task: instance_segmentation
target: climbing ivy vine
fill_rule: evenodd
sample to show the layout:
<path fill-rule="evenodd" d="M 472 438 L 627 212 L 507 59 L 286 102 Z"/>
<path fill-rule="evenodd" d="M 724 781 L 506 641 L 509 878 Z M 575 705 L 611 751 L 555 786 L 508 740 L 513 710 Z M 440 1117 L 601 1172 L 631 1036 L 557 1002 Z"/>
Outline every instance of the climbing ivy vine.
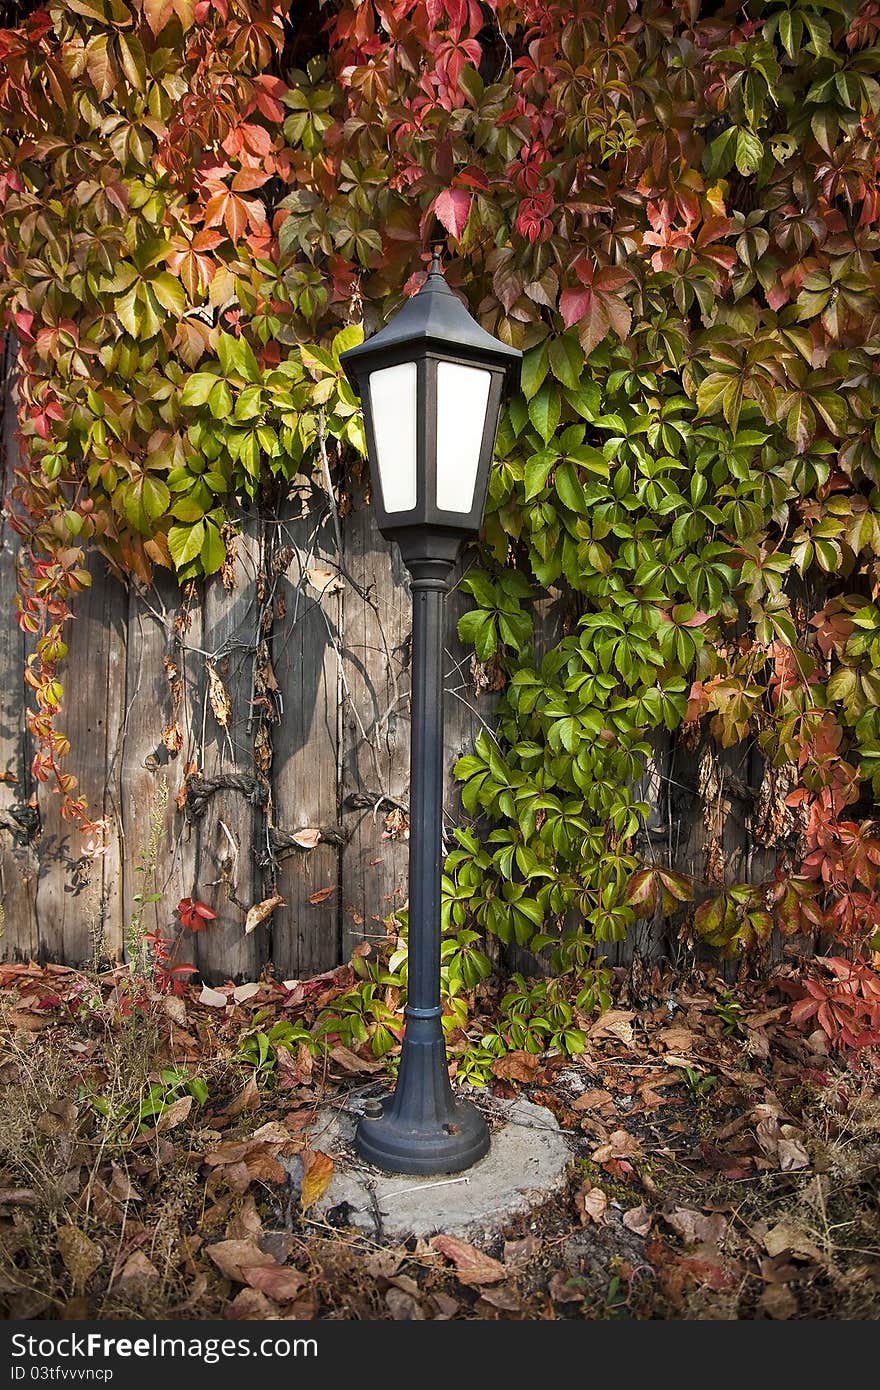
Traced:
<path fill-rule="evenodd" d="M 730 955 L 760 949 L 773 931 L 818 933 L 854 956 L 818 1018 L 829 1037 L 874 1041 L 880 1020 L 868 1000 L 880 920 L 873 797 L 880 791 L 880 401 L 878 144 L 880 4 L 838 0 L 702 4 L 521 0 L 373 0 L 292 6 L 270 0 L 74 0 L 37 9 L 0 35 L 0 294 L 21 347 L 23 460 L 12 500 L 23 543 L 20 621 L 38 640 L 28 673 L 38 774 L 57 782 L 69 815 L 87 825 L 59 727 L 65 619 L 87 576 L 83 549 L 96 545 L 121 573 L 147 579 L 158 564 L 189 580 L 221 569 L 242 498 L 266 498 L 330 456 L 337 480 L 363 445 L 357 406 L 338 368 L 338 353 L 418 287 L 430 239 L 447 240 L 450 281 L 486 327 L 525 352 L 521 388 L 502 420 L 484 539 L 463 584 L 475 602 L 459 630 L 503 692 L 497 724 L 457 766 L 468 824 L 448 862 L 446 910 L 457 933 L 477 927 L 551 955 L 557 970 L 583 978 L 596 942 L 619 940 L 639 917 L 662 915 Z M 696 876 L 637 850 L 649 808 L 640 789 L 661 737 L 763 755 L 761 842 L 777 863 L 762 882 L 732 883 L 716 852 Z M 533 641 L 533 608 L 550 594 L 563 613 L 557 642 L 539 659 Z"/>

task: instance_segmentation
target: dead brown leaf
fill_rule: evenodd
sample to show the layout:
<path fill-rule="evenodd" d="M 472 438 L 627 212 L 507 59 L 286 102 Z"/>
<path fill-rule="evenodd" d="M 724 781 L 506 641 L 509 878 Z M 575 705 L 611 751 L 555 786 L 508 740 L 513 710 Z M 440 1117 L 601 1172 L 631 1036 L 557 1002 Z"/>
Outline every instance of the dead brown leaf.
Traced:
<path fill-rule="evenodd" d="M 590 1219 L 597 1224 L 604 1223 L 608 1200 L 606 1193 L 601 1188 L 595 1187 L 583 1188 L 575 1195 L 575 1203 L 583 1225 Z"/>
<path fill-rule="evenodd" d="M 723 1237 L 726 1230 L 726 1222 L 720 1213 L 707 1214 L 693 1209 L 679 1207 L 664 1215 L 664 1220 L 686 1244 L 704 1244 L 717 1245 Z"/>
<path fill-rule="evenodd" d="M 122 1289 L 126 1286 L 130 1289 L 136 1286 L 144 1286 L 160 1278 L 159 1273 L 155 1266 L 144 1252 L 137 1250 L 130 1255 L 116 1281 L 114 1287 Z"/>
<path fill-rule="evenodd" d="M 276 893 L 269 897 L 251 906 L 246 915 L 244 928 L 245 934 L 249 934 L 270 917 L 276 908 L 284 905 L 284 900 L 280 894 Z"/>
<path fill-rule="evenodd" d="M 638 1155 L 641 1151 L 638 1139 L 623 1129 L 613 1131 L 607 1142 L 600 1145 L 592 1152 L 591 1157 L 594 1163 L 605 1163 L 612 1159 L 627 1159 Z"/>
<path fill-rule="evenodd" d="M 633 1041 L 632 1021 L 635 1016 L 634 1012 L 615 1009 L 610 1009 L 601 1016 L 590 1028 L 588 1036 L 593 1039 L 608 1036 L 615 1037 L 627 1046 L 631 1045 Z"/>
<path fill-rule="evenodd" d="M 334 884 L 326 887 L 315 892 L 308 897 L 308 902 L 312 905 L 319 905 L 328 899 L 336 890 L 336 885 Z"/>
<path fill-rule="evenodd" d="M 224 1110 L 223 1114 L 229 1118 L 235 1118 L 247 1111 L 259 1109 L 261 1102 L 260 1092 L 256 1079 L 256 1075 L 252 1073 L 249 1077 L 243 1089 Z"/>
<path fill-rule="evenodd" d="M 223 683 L 214 666 L 210 660 L 206 660 L 205 664 L 209 682 L 209 701 L 216 720 L 224 729 L 228 728 L 229 722 L 232 712 L 231 704 Z"/>
<path fill-rule="evenodd" d="M 578 1112 L 596 1110 L 602 1112 L 612 1108 L 614 1103 L 611 1095 L 608 1091 L 601 1088 L 593 1088 L 582 1093 L 573 1100 L 570 1108 L 574 1111 Z"/>
<path fill-rule="evenodd" d="M 278 1316 L 278 1308 L 261 1291 L 250 1287 L 243 1287 L 223 1311 L 223 1319 L 235 1319 L 261 1321 L 271 1320 Z"/>
<path fill-rule="evenodd" d="M 692 1050 L 697 1040 L 696 1035 L 689 1029 L 680 1025 L 675 1025 L 662 1030 L 657 1035 L 668 1051 L 673 1053 L 686 1054 Z"/>
<path fill-rule="evenodd" d="M 501 1285 L 494 1287 L 481 1289 L 481 1301 L 500 1311 L 517 1312 L 522 1310 L 522 1302 L 515 1290 L 509 1285 Z"/>
<path fill-rule="evenodd" d="M 104 1258 L 103 1248 L 78 1228 L 72 1225 L 59 1227 L 57 1234 L 57 1245 L 64 1264 L 73 1281 L 74 1287 L 78 1292 L 83 1290 L 90 1277 L 101 1264 Z"/>
<path fill-rule="evenodd" d="M 363 1073 L 372 1073 L 382 1069 L 383 1065 L 382 1060 L 366 1057 L 360 1057 L 341 1044 L 337 1044 L 330 1051 L 330 1059 L 347 1072 L 354 1074 Z"/>
<path fill-rule="evenodd" d="M 297 1297 L 308 1281 L 304 1275 L 292 1267 L 269 1264 L 250 1267 L 242 1267 L 242 1272 L 248 1285 L 259 1290 L 273 1300 L 280 1303 L 287 1302 Z"/>
<path fill-rule="evenodd" d="M 492 1072 L 498 1078 L 526 1083 L 534 1080 L 540 1064 L 538 1056 L 519 1050 L 514 1050 L 497 1059 L 492 1066 Z"/>
<path fill-rule="evenodd" d="M 437 1235 L 430 1240 L 430 1246 L 448 1259 L 455 1267 L 457 1277 L 464 1284 L 475 1287 L 497 1283 L 507 1278 L 508 1272 L 504 1265 L 467 1242 L 451 1236 Z"/>
<path fill-rule="evenodd" d="M 563 1271 L 557 1271 L 551 1278 L 548 1285 L 548 1292 L 555 1303 L 566 1303 L 583 1302 L 585 1293 L 572 1282 L 572 1276 Z"/>
<path fill-rule="evenodd" d="M 51 1105 L 39 1117 L 36 1123 L 36 1127 L 40 1133 L 48 1137 L 56 1137 L 72 1134 L 77 1116 L 77 1108 L 73 1103 L 67 1100 L 61 1100 Z"/>
<path fill-rule="evenodd" d="M 797 1316 L 799 1311 L 799 1307 L 797 1299 L 791 1290 L 784 1284 L 770 1284 L 765 1288 L 758 1301 L 759 1308 L 774 1320 L 787 1320 Z"/>
<path fill-rule="evenodd" d="M 770 1256 L 775 1258 L 781 1254 L 789 1252 L 796 1256 L 821 1262 L 822 1256 L 819 1250 L 800 1228 L 788 1221 L 782 1220 L 763 1235 L 763 1245 Z"/>
<path fill-rule="evenodd" d="M 630 1231 L 641 1236 L 646 1236 L 650 1231 L 652 1224 L 652 1215 L 644 1204 L 629 1209 L 622 1215 L 622 1224 Z"/>
<path fill-rule="evenodd" d="M 253 1238 L 224 1240 L 205 1247 L 206 1253 L 225 1277 L 235 1282 L 244 1284 L 249 1282 L 247 1275 L 257 1268 L 275 1266 L 276 1261 L 262 1250 Z"/>
<path fill-rule="evenodd" d="M 156 1123 L 156 1133 L 164 1133 L 176 1127 L 185 1121 L 189 1114 L 194 1102 L 193 1096 L 188 1094 L 182 1097 L 163 1110 Z"/>

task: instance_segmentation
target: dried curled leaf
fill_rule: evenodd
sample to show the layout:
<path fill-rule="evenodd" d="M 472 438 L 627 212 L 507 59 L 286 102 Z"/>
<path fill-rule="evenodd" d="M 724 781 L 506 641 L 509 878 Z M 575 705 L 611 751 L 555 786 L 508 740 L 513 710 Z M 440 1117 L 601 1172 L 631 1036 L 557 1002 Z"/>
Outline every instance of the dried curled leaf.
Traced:
<path fill-rule="evenodd" d="M 247 913 L 245 921 L 245 933 L 250 934 L 262 923 L 268 919 L 277 907 L 284 905 L 284 899 L 276 893 L 270 897 L 252 906 Z"/>
<path fill-rule="evenodd" d="M 223 683 L 214 666 L 210 660 L 206 660 L 206 669 L 209 681 L 209 700 L 213 714 L 222 728 L 228 729 L 232 711 L 231 703 Z"/>
<path fill-rule="evenodd" d="M 475 1287 L 497 1283 L 507 1278 L 509 1272 L 504 1264 L 482 1252 L 469 1243 L 451 1236 L 437 1235 L 430 1242 L 431 1247 L 447 1258 L 455 1267 L 457 1276 L 462 1283 Z"/>

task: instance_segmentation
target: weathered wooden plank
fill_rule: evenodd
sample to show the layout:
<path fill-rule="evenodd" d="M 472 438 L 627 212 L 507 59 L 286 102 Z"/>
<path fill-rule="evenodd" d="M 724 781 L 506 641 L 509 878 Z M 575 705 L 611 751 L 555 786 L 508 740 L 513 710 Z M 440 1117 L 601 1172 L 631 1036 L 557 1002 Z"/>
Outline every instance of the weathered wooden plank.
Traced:
<path fill-rule="evenodd" d="M 0 598 L 5 616 L 0 626 L 0 959 L 22 960 L 36 958 L 39 947 L 35 907 L 35 895 L 38 866 L 34 845 L 38 824 L 37 811 L 29 804 L 32 792 L 25 720 L 25 690 L 24 685 L 25 641 L 12 612 L 16 584 L 15 558 L 18 543 L 4 509 L 0 515 Z M 2 435 L 0 439 L 1 498 L 8 495 L 16 456 L 15 348 L 12 336 L 7 336 L 0 373 L 0 409 L 2 413 Z"/>
<path fill-rule="evenodd" d="M 359 495 L 354 510 L 345 520 L 345 566 L 348 577 L 343 594 L 342 816 L 346 832 L 350 834 L 342 864 L 342 942 L 344 959 L 363 939 L 382 939 L 384 918 L 406 904 L 408 852 L 409 717 L 411 606 L 407 575 L 397 550 L 379 536 L 369 504 Z"/>
<path fill-rule="evenodd" d="M 68 630 L 68 653 L 63 672 L 65 699 L 59 722 L 69 737 L 71 750 L 65 766 L 76 775 L 92 816 L 109 820 L 108 854 L 92 860 L 84 855 L 81 833 L 61 818 L 57 793 L 43 783 L 39 789 L 42 831 L 39 845 L 40 871 L 36 895 L 36 913 L 42 958 L 82 965 L 102 956 L 122 952 L 120 854 L 113 842 L 118 835 L 117 753 L 125 687 L 125 624 L 128 598 L 122 585 L 112 579 L 101 556 L 93 554 L 86 559 L 93 585 L 76 597 Z"/>
<path fill-rule="evenodd" d="M 196 961 L 205 980 L 255 979 L 268 956 L 268 935 L 258 932 L 244 936 L 246 911 L 264 895 L 262 877 L 255 862 L 254 847 L 263 841 L 265 825 L 264 809 L 268 791 L 268 764 L 262 767 L 269 742 L 261 736 L 261 722 L 254 708 L 256 666 L 264 616 L 263 527 L 257 515 L 247 514 L 235 542 L 235 561 L 226 567 L 233 584 L 228 591 L 218 577 L 207 585 L 204 601 L 203 656 L 207 676 L 198 742 L 203 785 L 190 783 L 190 811 L 199 821 L 198 895 L 218 912 L 217 920 L 196 939 Z M 229 713 L 226 727 L 218 719 L 214 706 L 221 710 L 228 699 Z"/>
<path fill-rule="evenodd" d="M 274 863 L 275 885 L 285 902 L 271 917 L 272 960 L 280 978 L 306 978 L 332 968 L 340 961 L 341 939 L 339 789 L 340 643 L 342 580 L 326 496 L 316 492 L 304 517 L 300 504 L 285 504 L 278 525 L 276 570 L 272 654 L 279 718 L 273 730 L 273 792 L 268 850 Z M 304 831 L 321 832 L 323 837 L 311 848 L 313 835 L 298 847 L 290 838 Z"/>
<path fill-rule="evenodd" d="M 197 830 L 176 805 L 187 764 L 197 762 L 201 734 L 204 661 L 200 651 L 202 644 L 202 607 L 199 595 L 181 595 L 173 576 L 159 570 L 149 591 L 132 586 L 129 605 L 126 703 L 121 762 L 122 843 L 124 860 L 123 926 L 127 935 L 134 925 L 140 932 L 165 933 L 179 900 L 193 895 L 198 877 Z M 154 870 L 150 872 L 150 844 L 153 818 L 162 817 Z M 190 961 L 193 955 L 192 938 L 184 932 L 175 960 Z M 161 892 L 161 901 L 139 906 L 135 896 Z M 127 950 L 134 947 L 126 935 Z"/>

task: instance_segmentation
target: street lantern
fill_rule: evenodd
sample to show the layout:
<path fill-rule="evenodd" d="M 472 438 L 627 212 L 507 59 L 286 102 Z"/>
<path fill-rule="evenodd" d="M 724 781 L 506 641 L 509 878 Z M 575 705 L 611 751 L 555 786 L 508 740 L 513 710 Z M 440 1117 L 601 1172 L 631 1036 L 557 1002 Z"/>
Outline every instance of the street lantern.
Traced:
<path fill-rule="evenodd" d="M 410 804 L 408 1001 L 399 1075 L 394 1093 L 361 1118 L 355 1140 L 359 1155 L 385 1171 L 409 1174 L 452 1173 L 469 1167 L 489 1151 L 489 1130 L 476 1107 L 454 1099 L 449 1081 L 440 1005 L 440 939 L 443 759 L 443 647 L 448 579 L 463 540 L 480 530 L 503 394 L 518 383 L 521 353 L 482 330 L 446 284 L 437 254 L 424 284 L 385 327 L 367 341 L 341 355 L 342 366 L 362 400 L 378 527 L 385 537 L 396 541 L 412 578 L 413 615 Z"/>

